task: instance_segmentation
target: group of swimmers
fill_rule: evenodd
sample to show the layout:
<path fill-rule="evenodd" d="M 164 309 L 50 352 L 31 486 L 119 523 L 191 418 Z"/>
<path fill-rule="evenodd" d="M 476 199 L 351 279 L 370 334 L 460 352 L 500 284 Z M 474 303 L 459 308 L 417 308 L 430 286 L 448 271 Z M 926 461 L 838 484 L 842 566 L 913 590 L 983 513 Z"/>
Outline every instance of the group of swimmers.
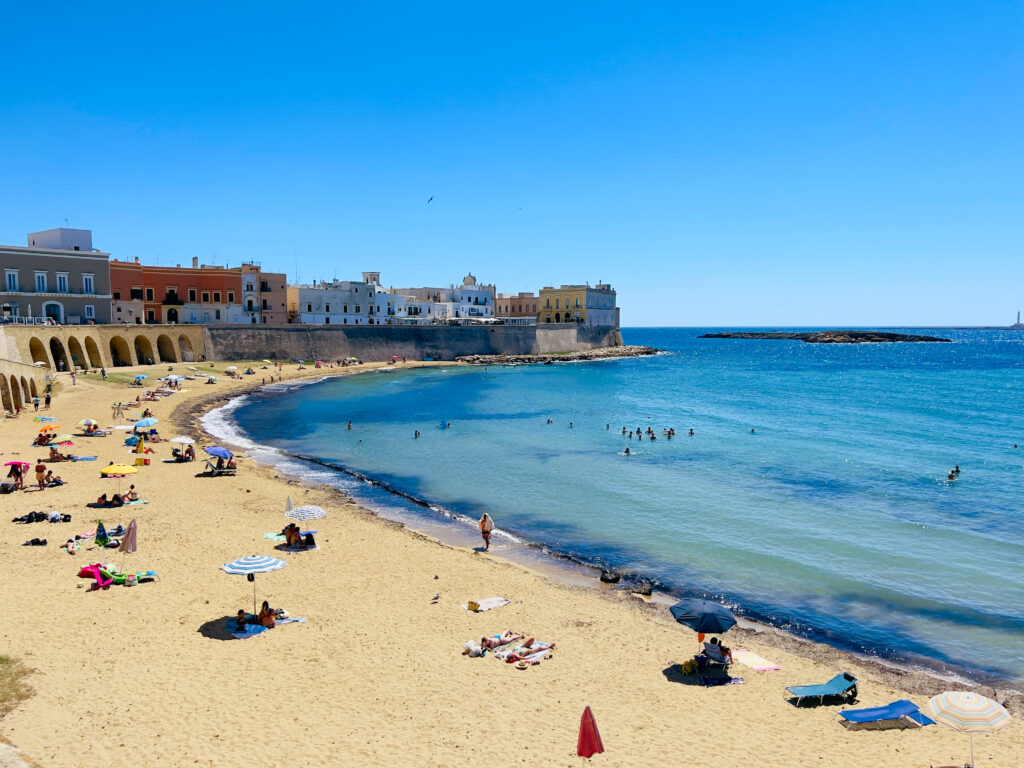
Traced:
<path fill-rule="evenodd" d="M 955 465 L 955 466 L 949 473 L 947 477 L 947 481 L 955 481 L 960 473 L 961 471 L 959 465 Z"/>

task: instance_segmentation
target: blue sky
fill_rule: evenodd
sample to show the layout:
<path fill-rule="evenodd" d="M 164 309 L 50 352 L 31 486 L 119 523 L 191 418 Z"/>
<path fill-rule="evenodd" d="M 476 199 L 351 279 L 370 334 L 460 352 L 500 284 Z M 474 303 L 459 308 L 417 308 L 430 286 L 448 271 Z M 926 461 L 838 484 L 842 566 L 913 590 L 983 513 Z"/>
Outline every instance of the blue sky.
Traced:
<path fill-rule="evenodd" d="M 26 232 L 64 224 L 93 229 L 95 244 L 116 256 L 166 264 L 255 260 L 292 278 L 357 278 L 361 270 L 381 270 L 385 285 L 449 284 L 470 271 L 507 293 L 550 284 L 605 280 L 617 287 L 625 325 L 1005 324 L 1024 303 L 1024 4 L 1017 2 L 820 2 L 472 3 L 171 3 L 14 5 L 6 9 L 0 100 L 0 243 L 23 244 Z"/>

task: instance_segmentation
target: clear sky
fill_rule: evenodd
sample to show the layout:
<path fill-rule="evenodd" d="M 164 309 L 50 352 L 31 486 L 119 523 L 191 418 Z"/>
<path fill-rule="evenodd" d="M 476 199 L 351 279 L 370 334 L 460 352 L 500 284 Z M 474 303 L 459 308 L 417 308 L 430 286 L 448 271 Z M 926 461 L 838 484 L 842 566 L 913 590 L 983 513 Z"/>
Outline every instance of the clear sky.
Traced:
<path fill-rule="evenodd" d="M 782 325 L 1005 324 L 1024 306 L 1024 3 L 1016 1 L 591 2 L 446 3 L 10 3 L 4 8 L 0 78 L 0 243 L 24 244 L 26 232 L 63 225 L 93 229 L 95 245 L 117 256 L 164 264 L 257 262 L 294 279 L 357 279 L 362 270 L 379 270 L 386 285 L 448 285 L 470 271 L 508 293 L 562 283 L 607 281 L 618 290 L 624 325 Z"/>

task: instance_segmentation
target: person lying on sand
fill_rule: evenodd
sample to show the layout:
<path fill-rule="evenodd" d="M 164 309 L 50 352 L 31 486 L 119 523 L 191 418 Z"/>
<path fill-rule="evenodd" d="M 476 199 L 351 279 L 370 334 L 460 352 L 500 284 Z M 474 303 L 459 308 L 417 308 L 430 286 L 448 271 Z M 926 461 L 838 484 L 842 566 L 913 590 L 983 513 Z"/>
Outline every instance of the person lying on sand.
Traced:
<path fill-rule="evenodd" d="M 256 623 L 265 627 L 272 628 L 276 626 L 276 618 L 274 610 L 270 608 L 268 601 L 264 600 L 262 604 Z"/>
<path fill-rule="evenodd" d="M 525 635 L 521 634 L 513 633 L 511 629 L 504 632 L 500 637 L 483 637 L 480 643 L 481 647 L 491 649 L 498 647 L 517 640 L 523 639 Z"/>
<path fill-rule="evenodd" d="M 236 632 L 245 632 L 247 624 L 247 618 L 244 610 L 240 609 L 237 613 L 235 629 Z"/>
<path fill-rule="evenodd" d="M 51 446 L 49 451 L 49 455 L 48 459 L 52 462 L 59 462 L 68 461 L 72 458 L 68 455 L 62 454 L 57 450 L 55 446 Z"/>

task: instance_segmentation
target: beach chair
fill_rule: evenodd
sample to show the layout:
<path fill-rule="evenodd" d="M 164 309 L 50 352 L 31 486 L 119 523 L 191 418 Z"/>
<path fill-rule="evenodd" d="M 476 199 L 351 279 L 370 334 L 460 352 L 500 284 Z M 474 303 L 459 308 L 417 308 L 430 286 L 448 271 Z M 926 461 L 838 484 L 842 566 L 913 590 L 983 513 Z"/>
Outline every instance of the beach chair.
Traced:
<path fill-rule="evenodd" d="M 723 670 L 727 670 L 731 663 L 731 659 L 724 656 L 721 645 L 708 642 L 704 642 L 704 649 L 703 653 L 695 657 L 699 664 L 704 666 L 713 665 L 721 666 Z"/>
<path fill-rule="evenodd" d="M 857 678 L 845 672 L 836 676 L 826 683 L 817 685 L 793 686 L 786 687 L 784 696 L 787 694 L 794 698 L 789 700 L 797 706 L 801 706 L 804 700 L 818 698 L 819 704 L 823 704 L 825 698 L 839 698 L 851 702 L 855 701 L 857 694 Z"/>
<path fill-rule="evenodd" d="M 226 467 L 218 469 L 214 463 L 206 459 L 204 463 L 205 463 L 211 476 L 214 477 L 225 475 L 230 476 L 235 476 L 238 468 L 232 467 L 233 468 Z"/>
<path fill-rule="evenodd" d="M 849 730 L 880 730 L 917 728 L 934 724 L 933 720 L 924 715 L 914 703 L 907 700 L 898 700 L 884 706 L 865 709 L 840 711 L 837 715 L 842 725 Z"/>

